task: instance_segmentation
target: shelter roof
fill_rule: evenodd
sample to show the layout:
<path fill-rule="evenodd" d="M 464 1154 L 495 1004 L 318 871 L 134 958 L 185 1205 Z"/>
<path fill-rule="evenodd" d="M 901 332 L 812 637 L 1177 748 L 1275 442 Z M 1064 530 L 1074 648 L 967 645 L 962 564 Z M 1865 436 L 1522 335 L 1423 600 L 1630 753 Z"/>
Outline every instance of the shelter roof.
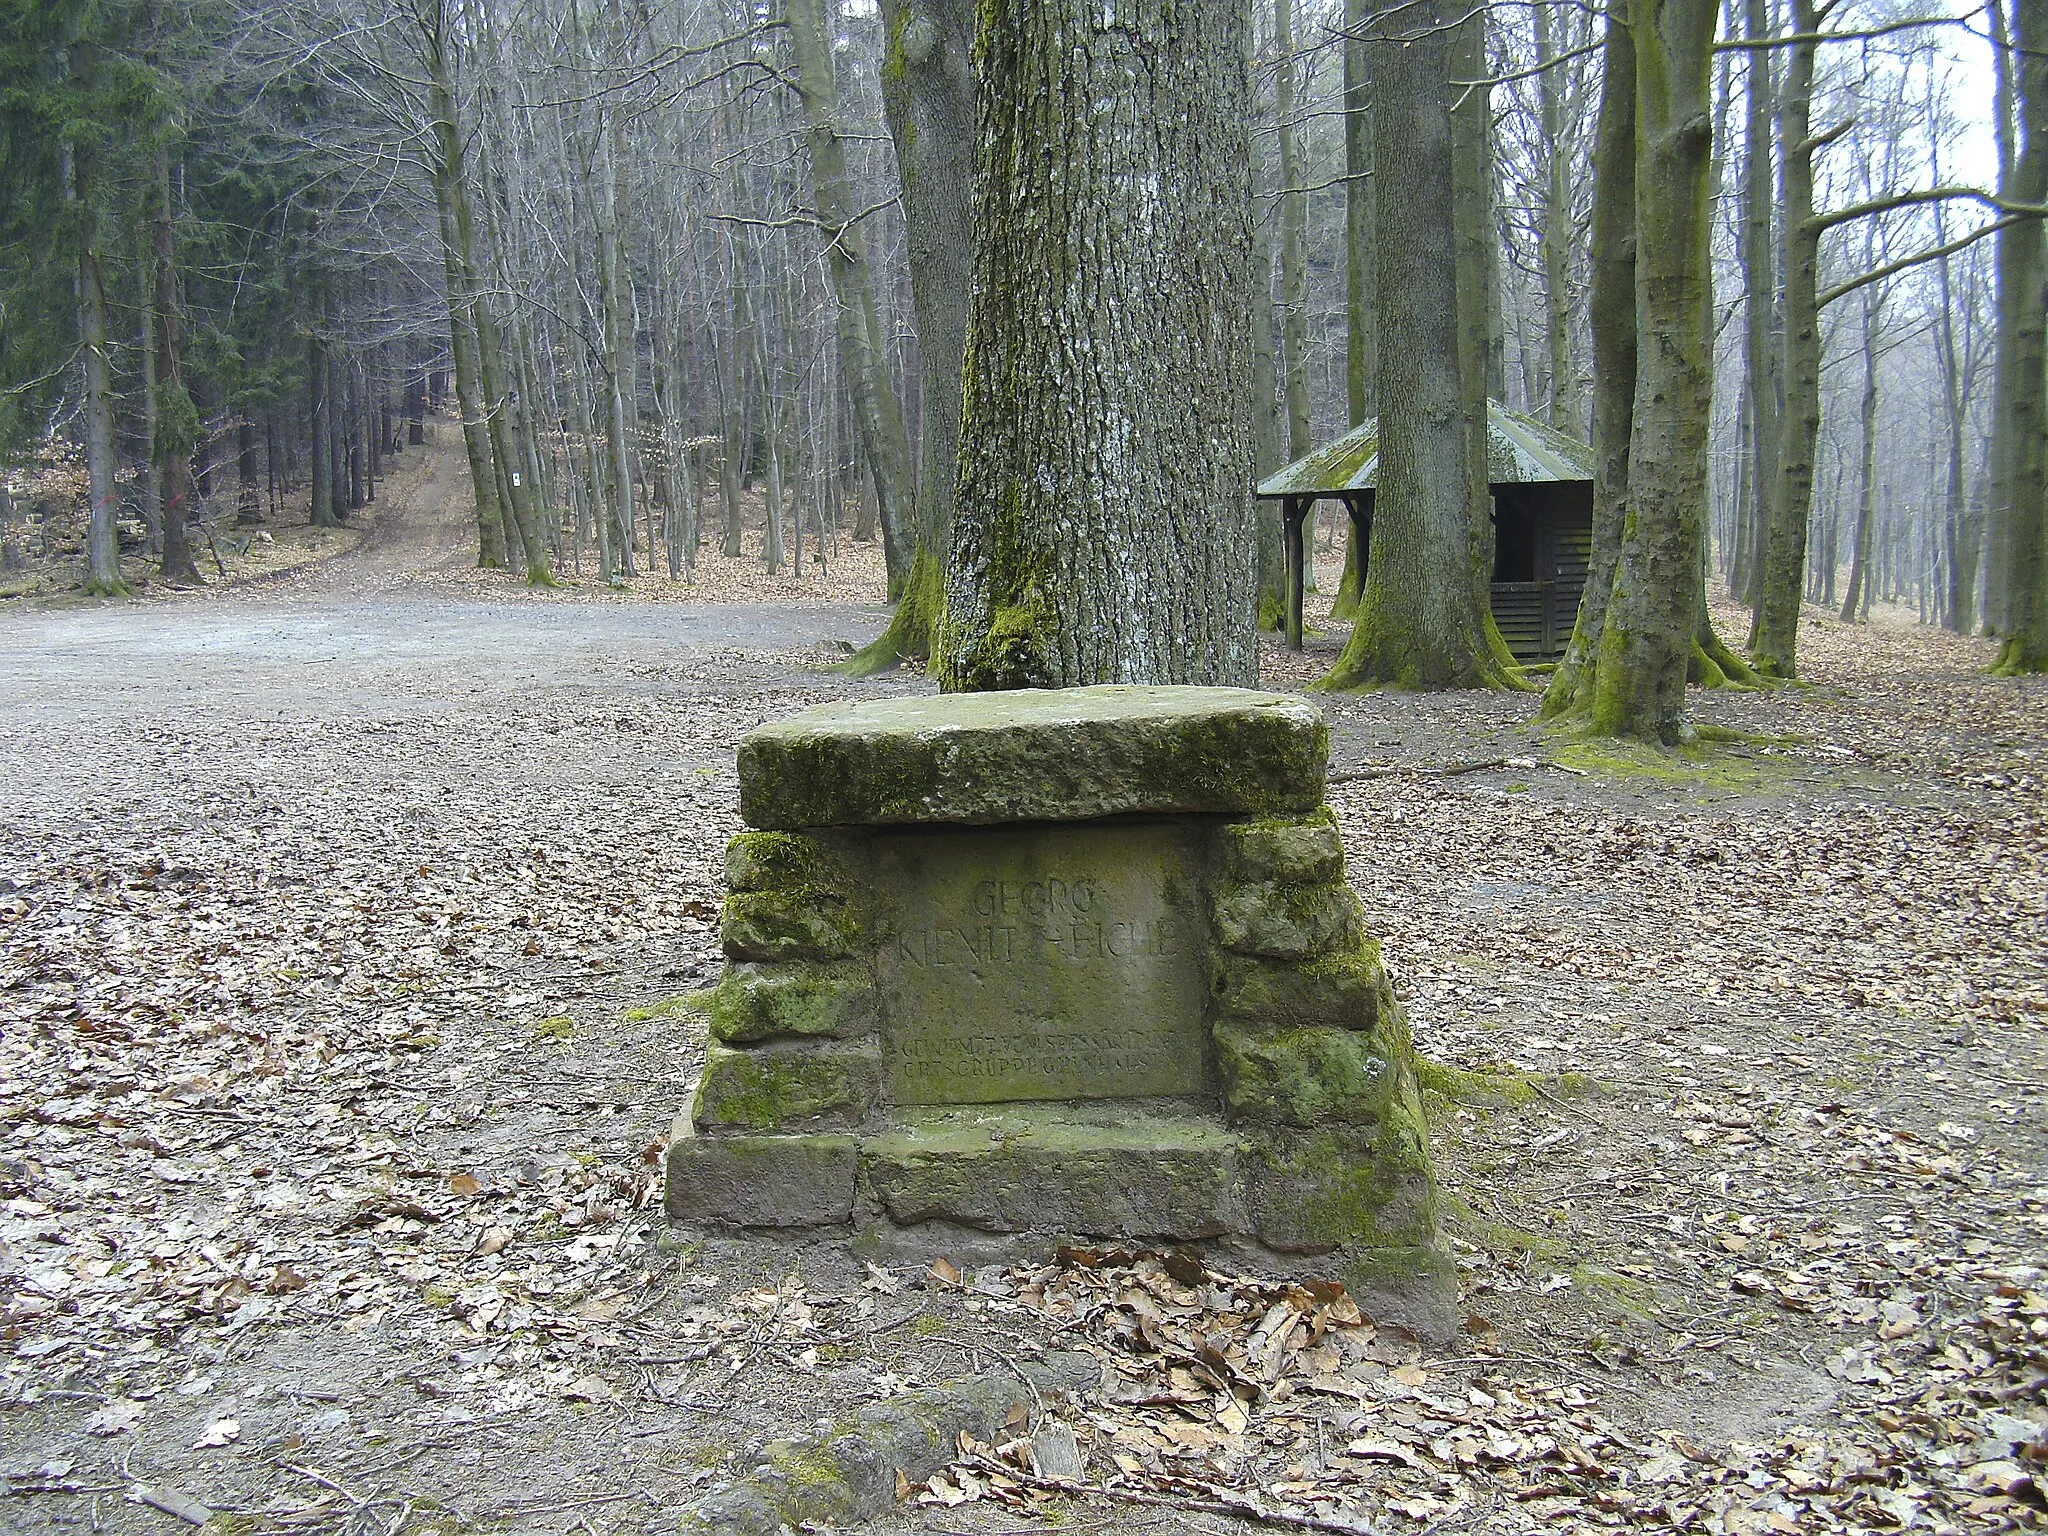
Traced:
<path fill-rule="evenodd" d="M 1488 401 L 1488 481 L 1494 485 L 1569 482 L 1590 483 L 1594 477 L 1592 452 L 1588 446 L 1538 421 Z M 1343 436 L 1321 446 L 1257 483 L 1257 496 L 1329 495 L 1376 488 L 1379 465 L 1379 431 L 1377 418 L 1370 418 Z"/>

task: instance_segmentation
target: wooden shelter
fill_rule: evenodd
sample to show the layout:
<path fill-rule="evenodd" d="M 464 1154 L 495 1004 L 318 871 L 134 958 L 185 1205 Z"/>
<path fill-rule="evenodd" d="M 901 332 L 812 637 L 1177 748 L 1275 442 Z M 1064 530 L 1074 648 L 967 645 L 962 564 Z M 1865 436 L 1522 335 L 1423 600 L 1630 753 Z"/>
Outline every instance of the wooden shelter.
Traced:
<path fill-rule="evenodd" d="M 1488 402 L 1488 473 L 1495 531 L 1495 554 L 1490 596 L 1494 620 L 1511 651 L 1523 662 L 1555 660 L 1569 641 L 1590 559 L 1593 465 L 1589 447 L 1535 420 Z M 1379 460 L 1378 425 L 1376 417 L 1260 481 L 1256 496 L 1281 502 L 1287 565 L 1286 635 L 1289 646 L 1301 649 L 1304 575 L 1303 523 L 1319 499 L 1342 501 L 1351 517 L 1362 562 L 1368 555 Z"/>

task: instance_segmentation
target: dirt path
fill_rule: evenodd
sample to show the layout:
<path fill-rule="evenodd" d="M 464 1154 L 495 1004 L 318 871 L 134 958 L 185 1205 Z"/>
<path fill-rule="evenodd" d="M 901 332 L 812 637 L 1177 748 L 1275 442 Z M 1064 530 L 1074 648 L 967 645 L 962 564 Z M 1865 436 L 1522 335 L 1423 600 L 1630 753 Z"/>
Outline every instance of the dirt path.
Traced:
<path fill-rule="evenodd" d="M 348 556 L 290 573 L 268 589 L 275 595 L 300 600 L 357 598 L 418 590 L 428 577 L 453 575 L 475 565 L 474 501 L 459 433 L 444 421 L 434 443 L 420 446 L 417 457 L 384 483 L 379 501 L 355 515 L 368 523 L 364 538 Z"/>
<path fill-rule="evenodd" d="M 667 1529 L 690 1493 L 850 1404 L 1093 1333 L 1021 1310 L 1012 1294 L 866 1270 L 834 1240 L 777 1247 L 672 1231 L 649 1208 L 648 1150 L 667 1134 L 702 1047 L 682 998 L 716 974 L 722 845 L 736 826 L 732 746 L 750 725 L 812 702 L 923 688 L 915 677 L 853 683 L 817 669 L 831 643 L 874 633 L 872 609 L 632 602 L 444 592 L 469 559 L 459 456 L 443 450 L 408 503 L 393 495 L 360 553 L 255 590 L 0 618 L 0 1334 L 0 1530 L 182 1530 L 130 1494 L 143 1481 L 283 1531 L 634 1533 Z M 1816 689 L 1698 701 L 1704 715 L 1760 736 L 1688 770 L 1585 754 L 1535 736 L 1524 696 L 1327 699 L 1349 866 L 1438 1076 L 1434 1126 L 1469 1332 L 1449 1353 L 1229 1420 L 1208 1408 L 1096 1403 L 1079 1420 L 1095 1477 L 1132 1461 L 1140 1486 L 1291 1488 L 1299 1507 L 1388 1531 L 1636 1528 L 1740 1531 L 2007 1526 L 2033 1517 L 1974 1472 L 2009 1424 L 2048 1421 L 2041 1254 L 2048 1251 L 2048 821 L 2042 804 L 2048 689 L 1982 678 L 1983 646 L 1916 631 L 1812 629 Z M 923 1530 L 1032 1531 L 1029 1517 L 980 1505 L 907 1517 Z M 1075 1508 L 1089 1530 L 1214 1528 L 1211 1518 Z"/>

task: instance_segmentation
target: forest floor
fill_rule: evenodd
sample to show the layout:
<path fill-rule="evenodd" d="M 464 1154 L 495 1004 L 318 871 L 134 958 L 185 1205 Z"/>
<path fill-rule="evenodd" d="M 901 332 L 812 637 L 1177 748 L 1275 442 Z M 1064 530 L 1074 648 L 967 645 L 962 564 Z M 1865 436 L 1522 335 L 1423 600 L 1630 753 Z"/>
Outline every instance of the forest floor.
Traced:
<path fill-rule="evenodd" d="M 633 602 L 469 572 L 467 500 L 448 444 L 373 512 L 354 551 L 254 584 L 142 601 L 0 612 L 0 1529 L 116 1532 L 186 1529 L 161 1505 L 250 1517 L 214 1531 L 614 1533 L 673 1529 L 677 1506 L 858 1402 L 1076 1343 L 1101 1352 L 1105 1391 L 1056 1410 L 1075 1423 L 1088 1477 L 1162 1502 L 1046 1495 L 992 1469 L 987 1451 L 882 1522 L 903 1535 L 1244 1528 L 1217 1504 L 1257 1496 L 1266 1508 L 1359 1529 L 1989 1530 L 2041 1526 L 2048 1422 L 2048 687 L 1983 676 L 1984 644 L 1897 624 L 1814 624 L 1803 637 L 1813 684 L 1775 694 L 1699 695 L 1700 717 L 1750 734 L 1690 762 L 1600 753 L 1544 737 L 1525 695 L 1332 697 L 1333 805 L 1421 1049 L 1462 1291 L 1459 1341 L 1435 1351 L 1325 1308 L 1274 1344 L 1269 1318 L 1251 1291 L 1179 1285 L 1154 1260 L 1008 1272 L 871 1268 L 831 1239 L 789 1245 L 670 1229 L 659 1216 L 653 1159 L 702 1053 L 690 993 L 717 974 L 716 912 L 727 836 L 737 829 L 733 749 L 761 721 L 822 700 L 921 691 L 914 674 L 852 682 L 822 669 L 886 621 L 875 602 Z M 1266 1320 L 1269 1376 L 1258 1395 L 1214 1394 L 1172 1372 L 1143 1330 L 1193 1320 L 1240 1335 Z M 1269 652 L 1274 679 L 1294 687 L 1333 657 Z"/>

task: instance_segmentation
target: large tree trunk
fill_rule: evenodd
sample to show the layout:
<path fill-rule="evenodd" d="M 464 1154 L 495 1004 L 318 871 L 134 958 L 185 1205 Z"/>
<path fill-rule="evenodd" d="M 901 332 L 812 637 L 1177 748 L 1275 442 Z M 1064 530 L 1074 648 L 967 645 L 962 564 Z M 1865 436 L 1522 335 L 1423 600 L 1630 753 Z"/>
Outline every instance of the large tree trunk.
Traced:
<path fill-rule="evenodd" d="M 2015 305 L 2008 327 L 2012 345 L 1999 364 L 2009 375 L 2000 427 L 2005 437 L 2009 516 L 2006 638 L 1994 670 L 2005 675 L 2048 670 L 2048 509 L 2048 381 L 2044 381 L 2044 359 L 2048 359 L 2048 313 L 2044 313 L 2044 230 L 2040 218 L 2028 218 L 2010 228 L 2011 239 L 2001 247 L 2000 297 Z M 2034 207 L 2048 200 L 2048 0 L 2016 0 L 2015 42 L 2019 51 L 2016 76 L 2020 141 L 2015 173 L 2016 201 Z"/>
<path fill-rule="evenodd" d="M 2020 225 L 2007 225 L 1994 236 L 1994 365 L 1991 442 L 1988 449 L 1990 490 L 1986 519 L 1984 620 L 1988 633 L 2004 634 L 2010 618 L 2012 499 L 2009 422 L 2015 340 L 2011 328 L 2022 307 L 2018 293 L 2010 287 L 2020 271 L 2013 247 Z M 2011 45 L 2007 0 L 1987 6 L 1994 67 L 1993 111 L 2000 200 L 2010 203 L 2018 200 L 2018 62 Z"/>
<path fill-rule="evenodd" d="M 1229 0 L 1049 0 L 1041 5 L 984 7 L 976 61 L 981 115 L 975 257 L 956 520 L 936 669 L 949 690 L 1137 682 L 1249 685 L 1257 679 L 1250 445 L 1244 406 L 1249 380 L 1249 98 L 1244 7 Z"/>
<path fill-rule="evenodd" d="M 1708 435 L 1712 376 L 1709 253 L 1712 47 L 1717 8 L 1713 0 L 1667 0 L 1642 6 L 1633 24 L 1637 78 L 1636 255 L 1637 370 L 1628 471 L 1627 515 L 1602 635 L 1588 725 L 1596 733 L 1671 743 L 1683 733 L 1686 680 L 1698 626 L 1697 606 L 1703 574 Z"/>
<path fill-rule="evenodd" d="M 1751 641 L 1751 665 L 1764 676 L 1790 678 L 1797 676 L 1796 654 L 1820 420 L 1821 345 L 1817 297 L 1820 226 L 1814 214 L 1814 144 L 1810 123 L 1817 44 L 1809 41 L 1791 45 L 1781 115 L 1783 150 L 1780 209 L 1785 237 L 1783 383 L 1785 395 L 1777 455 L 1777 481 L 1771 490 Z M 1811 37 L 1818 27 L 1813 0 L 1791 0 L 1791 22 L 1795 33 Z"/>
<path fill-rule="evenodd" d="M 973 63 L 974 6 L 968 0 L 881 0 L 884 41 L 881 93 L 899 169 L 912 302 L 918 341 L 921 457 L 911 563 L 897 612 L 886 632 L 847 663 L 856 675 L 879 670 L 907 657 L 928 658 L 944 600 L 944 561 L 950 545 L 962 410 L 960 359 L 965 349 L 971 279 L 975 114 Z"/>
<path fill-rule="evenodd" d="M 1374 19 L 1371 61 L 1377 227 L 1376 312 L 1379 318 L 1379 475 L 1367 566 L 1353 635 L 1324 685 L 1336 689 L 1384 682 L 1406 687 L 1491 686 L 1506 680 L 1487 637 L 1487 617 L 1473 560 L 1472 436 L 1465 387 L 1471 364 L 1470 329 L 1462 329 L 1454 207 L 1456 182 L 1450 82 L 1454 47 L 1439 0 L 1419 1 L 1383 11 Z"/>
<path fill-rule="evenodd" d="M 910 502 L 910 459 L 907 436 L 883 338 L 841 134 L 829 0 L 787 0 L 788 29 L 806 121 L 816 207 L 838 308 L 838 332 L 843 370 L 877 500 L 890 596 L 901 596 L 915 552 L 916 516 Z"/>
<path fill-rule="evenodd" d="M 1490 586 L 1494 555 L 1494 534 L 1488 464 L 1488 403 L 1503 393 L 1498 225 L 1495 216 L 1490 89 L 1481 83 L 1486 75 L 1485 13 L 1475 10 L 1464 17 L 1451 34 L 1451 74 L 1452 88 L 1453 208 L 1458 312 L 1460 401 L 1466 436 L 1466 487 L 1470 502 L 1468 532 L 1474 592 L 1484 638 L 1504 681 L 1518 678 L 1517 663 L 1498 632 L 1490 610 Z"/>
<path fill-rule="evenodd" d="M 1602 93 L 1594 145 L 1594 182 L 1588 304 L 1593 353 L 1592 445 L 1594 456 L 1593 519 L 1588 573 L 1573 633 L 1543 700 L 1542 715 L 1590 714 L 1596 689 L 1601 643 L 1626 521 L 1631 423 L 1636 385 L 1638 339 L 1636 313 L 1636 76 L 1628 0 L 1611 0 L 1602 50 Z"/>

